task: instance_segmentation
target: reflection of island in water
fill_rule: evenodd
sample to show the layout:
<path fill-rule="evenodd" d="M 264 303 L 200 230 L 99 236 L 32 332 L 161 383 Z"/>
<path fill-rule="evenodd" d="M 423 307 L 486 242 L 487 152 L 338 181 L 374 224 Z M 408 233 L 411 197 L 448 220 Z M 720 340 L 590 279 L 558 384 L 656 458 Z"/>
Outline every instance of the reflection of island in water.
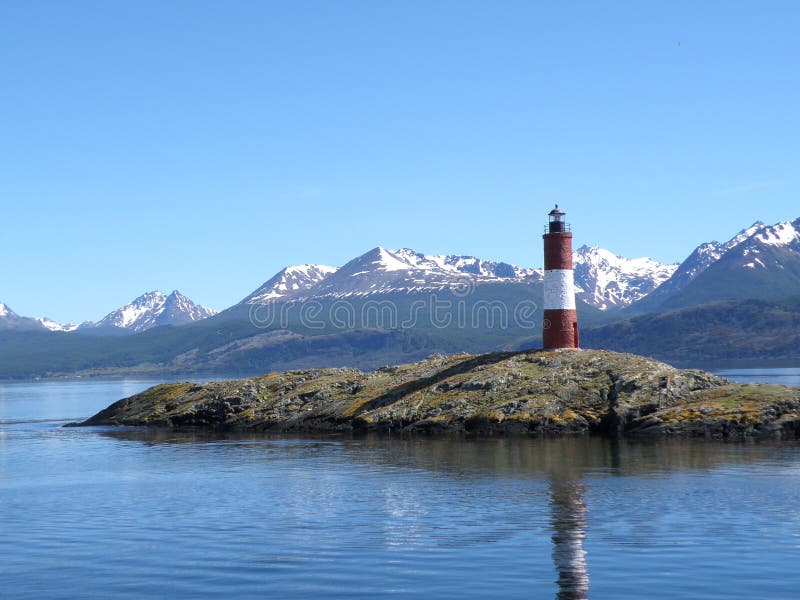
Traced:
<path fill-rule="evenodd" d="M 260 442 L 277 442 L 285 455 L 304 454 L 310 445 L 334 445 L 343 449 L 348 460 L 368 465 L 412 467 L 428 471 L 480 478 L 510 475 L 548 481 L 552 555 L 558 588 L 557 599 L 584 599 L 589 597 L 589 572 L 584 544 L 588 529 L 585 474 L 591 473 L 593 477 L 628 476 L 713 469 L 725 465 L 759 462 L 770 455 L 771 450 L 768 444 L 753 446 L 690 440 L 636 441 L 589 438 L 510 438 L 474 440 L 461 439 L 391 438 L 380 436 L 353 438 L 314 435 L 306 437 L 298 435 L 185 432 L 128 428 L 104 429 L 99 434 L 117 439 L 153 444 L 198 445 L 228 441 L 234 450 L 240 441 L 256 452 Z"/>

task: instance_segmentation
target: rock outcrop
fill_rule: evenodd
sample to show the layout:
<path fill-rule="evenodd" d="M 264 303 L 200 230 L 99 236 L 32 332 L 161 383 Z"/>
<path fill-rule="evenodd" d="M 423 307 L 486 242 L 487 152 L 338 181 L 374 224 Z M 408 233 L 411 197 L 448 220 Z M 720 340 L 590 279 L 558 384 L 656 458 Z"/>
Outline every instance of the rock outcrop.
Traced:
<path fill-rule="evenodd" d="M 644 357 L 598 350 L 568 350 L 553 352 L 536 351 L 447 356 L 435 355 L 417 363 L 383 368 L 367 373 L 351 369 L 298 370 L 227 382 L 163 384 L 117 402 L 79 425 L 123 425 L 270 431 L 356 432 L 361 431 L 412 432 L 458 432 L 474 434 L 568 434 L 593 433 L 610 435 L 671 436 L 696 436 L 729 439 L 762 438 L 794 439 L 800 437 L 800 389 L 773 385 L 735 383 L 702 371 L 678 369 Z"/>

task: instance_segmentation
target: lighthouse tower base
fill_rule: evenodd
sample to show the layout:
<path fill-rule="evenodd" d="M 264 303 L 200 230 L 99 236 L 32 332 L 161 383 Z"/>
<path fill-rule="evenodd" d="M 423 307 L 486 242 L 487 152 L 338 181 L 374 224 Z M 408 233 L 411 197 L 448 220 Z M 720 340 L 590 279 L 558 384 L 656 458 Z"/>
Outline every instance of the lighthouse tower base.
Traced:
<path fill-rule="evenodd" d="M 543 349 L 575 348 L 579 348 L 579 339 L 577 315 L 576 310 L 572 309 L 545 309 L 543 312 Z"/>

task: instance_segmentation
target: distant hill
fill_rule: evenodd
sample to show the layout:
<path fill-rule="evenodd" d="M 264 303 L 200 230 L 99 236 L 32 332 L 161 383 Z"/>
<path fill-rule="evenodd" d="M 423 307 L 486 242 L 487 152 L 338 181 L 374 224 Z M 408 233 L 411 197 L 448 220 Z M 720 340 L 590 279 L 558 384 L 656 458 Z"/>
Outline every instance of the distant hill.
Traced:
<path fill-rule="evenodd" d="M 582 331 L 582 342 L 585 347 L 622 351 L 649 356 L 675 364 L 683 365 L 725 361 L 780 361 L 800 364 L 800 296 L 776 301 L 760 300 L 727 300 L 655 314 L 644 315 L 594 328 L 587 328 Z"/>

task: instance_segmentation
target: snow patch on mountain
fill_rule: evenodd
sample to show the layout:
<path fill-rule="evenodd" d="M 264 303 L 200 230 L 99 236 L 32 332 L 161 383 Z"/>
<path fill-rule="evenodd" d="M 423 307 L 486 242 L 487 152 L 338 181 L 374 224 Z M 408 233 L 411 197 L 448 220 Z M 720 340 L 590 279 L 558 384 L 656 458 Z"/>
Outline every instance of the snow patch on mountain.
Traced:
<path fill-rule="evenodd" d="M 753 236 L 761 243 L 774 246 L 788 246 L 800 240 L 800 234 L 792 222 L 782 222 L 770 227 L 766 227 Z"/>
<path fill-rule="evenodd" d="M 693 279 L 711 264 L 719 259 L 724 252 L 723 245 L 715 241 L 704 243 L 697 247 L 693 253 L 685 263 L 686 267 L 681 266 L 686 276 L 689 280 Z"/>
<path fill-rule="evenodd" d="M 80 326 L 76 324 L 60 324 L 46 317 L 39 317 L 34 319 L 44 328 L 50 331 L 61 332 L 68 332 L 75 331 Z"/>
<path fill-rule="evenodd" d="M 9 316 L 14 314 L 8 306 L 2 303 L 0 303 L 0 317 L 4 317 Z"/>
<path fill-rule="evenodd" d="M 442 268 L 456 274 L 469 275 L 488 280 L 511 280 L 518 279 L 543 280 L 543 270 L 523 267 L 503 262 L 482 260 L 473 256 L 453 255 L 433 255 L 427 257 Z"/>
<path fill-rule="evenodd" d="M 409 249 L 402 249 L 398 251 L 392 252 L 380 247 L 378 247 L 378 259 L 372 262 L 377 265 L 377 269 L 385 271 L 406 271 L 410 269 L 423 269 L 427 268 L 428 258 Z"/>
<path fill-rule="evenodd" d="M 727 242 L 721 246 L 721 251 L 723 253 L 737 246 L 743 242 L 753 237 L 757 233 L 766 228 L 765 224 L 761 221 L 756 221 L 749 227 L 739 232 Z"/>
<path fill-rule="evenodd" d="M 469 276 L 477 279 L 492 280 L 504 280 L 532 278 L 540 279 L 544 276 L 541 270 L 521 268 L 508 263 L 483 260 L 473 256 L 455 255 L 425 255 L 408 248 L 390 251 L 380 248 L 383 255 L 395 262 L 401 262 L 406 270 L 420 270 L 433 273 L 438 272 L 458 276 Z M 392 265 L 391 270 L 403 270 Z"/>
<path fill-rule="evenodd" d="M 755 257 L 754 261 L 747 263 L 744 264 L 744 267 L 747 268 L 755 269 L 756 268 L 756 264 L 760 267 L 766 269 L 766 265 L 759 259 Z"/>

